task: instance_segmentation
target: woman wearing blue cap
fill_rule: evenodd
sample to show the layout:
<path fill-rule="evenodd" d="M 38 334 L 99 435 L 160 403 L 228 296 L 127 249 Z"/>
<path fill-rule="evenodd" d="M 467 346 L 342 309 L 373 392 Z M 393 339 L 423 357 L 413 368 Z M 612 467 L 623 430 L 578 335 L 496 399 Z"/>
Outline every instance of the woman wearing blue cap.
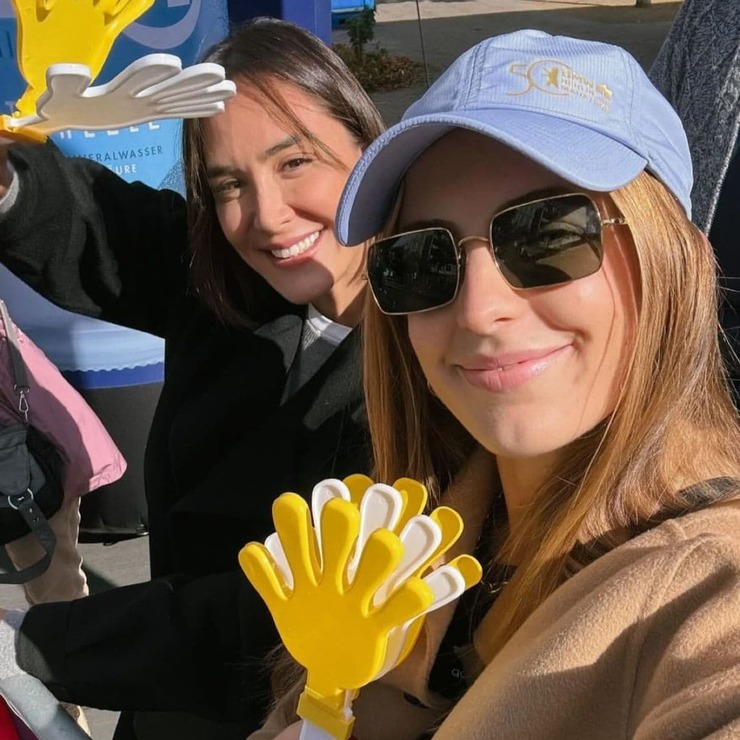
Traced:
<path fill-rule="evenodd" d="M 717 338 L 716 285 L 711 248 L 690 219 L 691 164 L 685 136 L 677 116 L 628 53 L 604 44 L 525 31 L 486 40 L 460 57 L 401 120 L 367 149 L 349 179 L 337 216 L 340 239 L 355 245 L 380 229 L 381 237 L 368 251 L 368 276 L 374 299 L 367 306 L 365 329 L 365 387 L 378 481 L 412 476 L 461 513 L 485 568 L 484 582 L 458 603 L 431 613 L 408 660 L 361 692 L 353 708 L 358 740 L 508 738 L 672 738 L 737 737 L 740 725 L 740 431 L 723 372 Z M 255 738 L 298 737 L 291 694 L 287 694 Z"/>

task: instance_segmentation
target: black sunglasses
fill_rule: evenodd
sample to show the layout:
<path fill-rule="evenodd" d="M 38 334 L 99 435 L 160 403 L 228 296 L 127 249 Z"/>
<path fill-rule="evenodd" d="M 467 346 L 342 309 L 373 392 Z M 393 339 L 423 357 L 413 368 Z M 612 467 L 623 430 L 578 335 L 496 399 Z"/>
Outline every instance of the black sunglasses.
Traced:
<path fill-rule="evenodd" d="M 587 194 L 563 194 L 540 199 L 503 209 L 491 218 L 488 237 L 493 257 L 507 283 L 516 290 L 556 286 L 594 274 L 601 267 L 603 256 L 602 226 L 626 224 L 624 217 L 603 219 L 594 201 Z M 471 236 L 457 241 L 449 229 L 442 227 L 429 227 L 377 240 L 369 250 L 367 272 L 370 285 L 378 307 L 385 314 L 398 315 L 428 311 L 450 304 L 456 297 L 464 277 L 465 251 L 460 248 L 465 242 L 483 237 Z"/>

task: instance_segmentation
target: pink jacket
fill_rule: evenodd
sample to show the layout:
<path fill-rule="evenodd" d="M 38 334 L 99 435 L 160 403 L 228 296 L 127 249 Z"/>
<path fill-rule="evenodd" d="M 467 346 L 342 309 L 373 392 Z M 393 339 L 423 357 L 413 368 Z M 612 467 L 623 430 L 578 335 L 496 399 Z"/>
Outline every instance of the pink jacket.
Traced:
<path fill-rule="evenodd" d="M 81 396 L 65 379 L 56 367 L 32 341 L 16 327 L 19 344 L 26 367 L 30 389 L 28 393 L 29 422 L 59 448 L 64 464 L 65 503 L 90 491 L 118 480 L 126 470 L 126 462 L 101 421 Z M 0 425 L 16 423 L 23 420 L 18 408 L 18 397 L 14 389 L 14 383 L 4 326 L 0 320 Z"/>

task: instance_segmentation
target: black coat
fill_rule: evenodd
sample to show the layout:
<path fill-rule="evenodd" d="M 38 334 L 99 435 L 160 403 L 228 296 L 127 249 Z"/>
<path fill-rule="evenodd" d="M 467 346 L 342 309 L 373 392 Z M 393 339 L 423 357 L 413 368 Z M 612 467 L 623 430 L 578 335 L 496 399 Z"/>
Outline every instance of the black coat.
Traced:
<path fill-rule="evenodd" d="M 724 348 L 736 405 L 740 410 L 740 249 L 738 249 L 738 237 L 740 226 L 740 210 L 737 206 L 740 202 L 740 140 L 738 140 L 720 191 L 719 198 L 709 234 L 710 241 L 715 251 L 719 268 L 720 284 L 723 288 L 721 308 L 722 325 L 729 342 Z"/>
<path fill-rule="evenodd" d="M 145 464 L 153 582 L 104 592 L 75 603 L 32 607 L 24 622 L 19 648 L 20 665 L 46 682 L 60 699 L 105 709 L 182 710 L 234 722 L 222 732 L 200 729 L 193 737 L 242 737 L 259 723 L 268 697 L 264 653 L 278 641 L 269 615 L 238 568 L 237 552 L 249 540 L 263 540 L 272 529 L 271 501 L 287 489 L 307 496 L 320 479 L 368 471 L 369 456 L 360 379 L 359 330 L 354 330 L 303 388 L 281 402 L 288 370 L 298 349 L 305 307 L 288 306 L 255 330 L 224 327 L 198 301 L 188 283 L 184 202 L 177 193 L 128 184 L 105 168 L 83 159 L 66 159 L 50 146 L 13 148 L 12 158 L 22 182 L 18 201 L 0 223 L 0 258 L 14 273 L 60 307 L 165 337 L 165 380 L 148 441 Z M 181 729 L 164 732 L 161 727 L 150 736 L 187 738 Z"/>

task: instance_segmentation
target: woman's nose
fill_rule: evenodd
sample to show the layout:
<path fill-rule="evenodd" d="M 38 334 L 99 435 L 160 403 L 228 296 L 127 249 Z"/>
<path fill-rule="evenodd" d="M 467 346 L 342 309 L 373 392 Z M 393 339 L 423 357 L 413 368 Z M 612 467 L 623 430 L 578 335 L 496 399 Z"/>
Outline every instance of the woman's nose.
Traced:
<path fill-rule="evenodd" d="M 468 242 L 461 248 L 465 249 L 465 269 L 464 278 L 455 302 L 457 321 L 459 326 L 477 334 L 487 334 L 496 323 L 513 319 L 518 315 L 525 299 L 517 294 L 505 280 L 494 260 L 488 239 L 482 237 Z"/>
<path fill-rule="evenodd" d="M 278 183 L 267 181 L 259 184 L 255 189 L 254 202 L 254 212 L 253 223 L 256 228 L 266 233 L 278 233 L 285 224 L 289 222 L 294 215 L 294 211 L 286 199 L 286 195 Z"/>

